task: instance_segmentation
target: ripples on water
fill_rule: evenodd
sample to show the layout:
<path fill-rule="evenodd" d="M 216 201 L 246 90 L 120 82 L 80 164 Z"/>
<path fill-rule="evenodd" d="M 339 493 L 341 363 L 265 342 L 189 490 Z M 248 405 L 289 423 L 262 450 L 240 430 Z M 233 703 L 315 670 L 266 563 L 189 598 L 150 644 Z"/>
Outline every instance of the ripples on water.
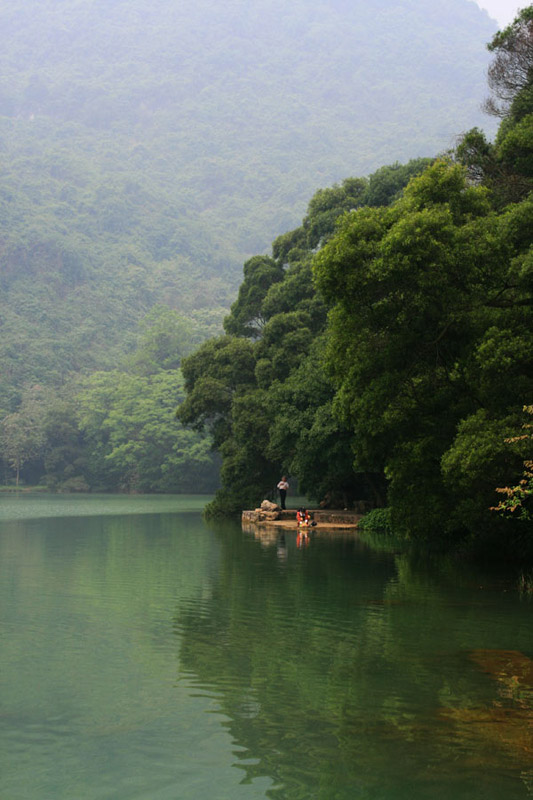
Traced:
<path fill-rule="evenodd" d="M 400 555 L 372 552 L 351 536 L 313 536 L 307 549 L 297 549 L 294 531 L 255 537 L 236 526 L 208 527 L 192 509 L 199 499 L 162 499 L 165 513 L 155 513 L 154 498 L 80 499 L 41 499 L 16 518 L 6 506 L 0 532 L 2 683 L 3 716 L 0 731 L 0 796 L 8 800 L 95 799 L 198 800 L 227 798 L 293 800 L 391 800 L 528 798 L 532 793 L 532 740 L 531 607 L 497 585 L 486 589 L 470 576 L 427 571 Z"/>

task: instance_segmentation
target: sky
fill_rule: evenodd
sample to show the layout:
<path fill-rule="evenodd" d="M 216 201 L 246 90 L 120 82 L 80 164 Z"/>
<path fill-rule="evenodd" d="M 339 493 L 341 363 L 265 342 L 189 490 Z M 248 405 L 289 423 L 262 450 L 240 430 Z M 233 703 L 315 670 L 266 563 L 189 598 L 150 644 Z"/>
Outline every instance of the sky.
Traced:
<path fill-rule="evenodd" d="M 527 0 L 476 0 L 477 4 L 482 8 L 488 11 L 489 15 L 499 23 L 500 27 L 506 27 L 514 18 L 518 10 L 525 7 L 529 4 Z"/>

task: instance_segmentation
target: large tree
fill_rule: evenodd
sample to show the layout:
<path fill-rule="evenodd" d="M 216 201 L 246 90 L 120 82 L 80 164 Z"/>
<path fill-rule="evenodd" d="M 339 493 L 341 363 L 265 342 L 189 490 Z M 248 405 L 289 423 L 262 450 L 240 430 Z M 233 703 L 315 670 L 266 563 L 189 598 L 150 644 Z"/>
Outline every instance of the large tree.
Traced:
<path fill-rule="evenodd" d="M 356 469 L 383 470 L 389 482 L 389 497 L 396 527 L 413 536 L 479 529 L 480 523 L 489 524 L 490 497 L 498 474 L 508 479 L 517 465 L 504 449 L 503 438 L 516 424 L 524 399 L 533 391 L 533 299 L 530 273 L 533 202 L 525 201 L 498 214 L 493 211 L 487 189 L 469 185 L 463 168 L 442 160 L 411 182 L 402 199 L 389 209 L 359 209 L 346 217 L 338 233 L 315 258 L 315 272 L 318 285 L 330 307 L 328 362 L 337 389 L 335 407 L 342 420 L 352 429 Z"/>
<path fill-rule="evenodd" d="M 406 165 L 393 164 L 367 178 L 351 178 L 314 194 L 301 226 L 277 238 L 272 245 L 272 257 L 258 256 L 246 261 L 241 289 L 224 323 L 226 336 L 208 341 L 183 363 L 187 397 L 177 413 L 181 421 L 212 432 L 214 447 L 222 454 L 222 488 L 209 512 L 236 512 L 249 505 L 255 505 L 272 492 L 281 473 L 287 473 L 311 499 L 346 505 L 363 498 L 381 501 L 383 488 L 381 476 L 353 473 L 350 430 L 333 415 L 333 385 L 323 369 L 325 305 L 312 280 L 312 255 L 334 235 L 335 227 L 342 215 L 369 202 L 374 205 L 393 202 L 412 175 L 418 173 L 429 163 L 421 158 Z"/>
<path fill-rule="evenodd" d="M 494 142 L 490 142 L 481 130 L 475 128 L 464 135 L 457 149 L 457 158 L 468 167 L 471 178 L 488 186 L 493 190 L 495 203 L 501 208 L 510 202 L 517 202 L 526 197 L 533 189 L 533 6 L 529 5 L 521 11 L 511 25 L 496 34 L 488 46 L 494 57 L 488 72 L 491 94 L 485 105 L 487 112 L 500 117 L 502 121 Z"/>
<path fill-rule="evenodd" d="M 502 118 L 519 113 L 523 93 L 531 94 L 531 87 L 533 76 L 533 6 L 530 5 L 520 11 L 512 23 L 496 34 L 487 47 L 495 56 L 488 70 L 488 83 L 492 94 L 485 103 L 486 111 Z"/>

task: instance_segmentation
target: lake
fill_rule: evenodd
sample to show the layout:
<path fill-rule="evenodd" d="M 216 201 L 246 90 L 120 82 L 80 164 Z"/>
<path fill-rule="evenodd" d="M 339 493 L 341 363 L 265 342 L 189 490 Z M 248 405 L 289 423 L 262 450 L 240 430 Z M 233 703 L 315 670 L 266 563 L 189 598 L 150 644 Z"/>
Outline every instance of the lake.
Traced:
<path fill-rule="evenodd" d="M 238 523 L 215 524 L 202 521 L 203 497 L 48 496 L 0 495 L 0 616 L 1 656 L 0 796 L 5 800 L 352 800 L 509 800 L 533 797 L 533 606 L 504 581 L 442 562 L 432 564 L 365 544 L 352 534 L 317 532 L 298 544 L 295 532 L 243 531 Z"/>

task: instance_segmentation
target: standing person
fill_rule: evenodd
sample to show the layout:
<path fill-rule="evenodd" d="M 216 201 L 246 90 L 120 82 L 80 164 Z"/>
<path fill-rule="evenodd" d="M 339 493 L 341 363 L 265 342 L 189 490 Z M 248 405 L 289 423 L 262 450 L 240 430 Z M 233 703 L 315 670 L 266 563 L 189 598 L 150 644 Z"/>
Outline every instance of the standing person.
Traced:
<path fill-rule="evenodd" d="M 285 502 L 286 500 L 287 491 L 289 487 L 286 476 L 282 476 L 282 477 L 278 484 L 277 483 L 277 488 L 279 492 L 280 498 L 280 502 L 282 510 L 285 510 L 286 508 Z"/>

